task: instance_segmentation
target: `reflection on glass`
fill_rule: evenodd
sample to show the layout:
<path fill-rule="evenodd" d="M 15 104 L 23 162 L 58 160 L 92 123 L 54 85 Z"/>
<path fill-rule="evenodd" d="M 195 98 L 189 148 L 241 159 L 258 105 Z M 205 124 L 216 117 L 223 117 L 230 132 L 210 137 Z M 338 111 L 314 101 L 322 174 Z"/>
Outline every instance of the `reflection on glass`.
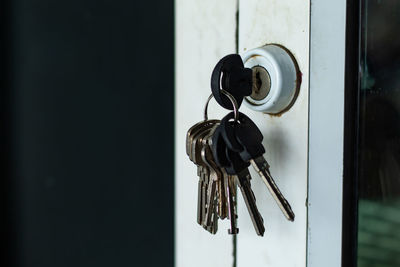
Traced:
<path fill-rule="evenodd" d="M 363 0 L 362 5 L 361 54 L 361 79 L 359 148 L 358 229 L 358 241 L 357 256 L 358 267 L 400 267 L 400 261 L 400 34 L 400 0 Z"/>

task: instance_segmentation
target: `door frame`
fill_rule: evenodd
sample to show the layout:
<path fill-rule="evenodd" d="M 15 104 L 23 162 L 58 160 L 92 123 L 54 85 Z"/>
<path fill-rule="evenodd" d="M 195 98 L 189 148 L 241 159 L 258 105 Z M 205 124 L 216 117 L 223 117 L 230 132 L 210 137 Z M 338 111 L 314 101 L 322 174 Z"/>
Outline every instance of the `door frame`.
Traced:
<path fill-rule="evenodd" d="M 341 266 L 342 256 L 342 223 L 343 177 L 343 160 L 345 89 L 346 15 L 346 0 L 334 1 L 313 0 L 311 4 L 310 13 L 310 66 L 309 117 L 308 193 L 307 262 L 307 267 L 332 266 Z"/>

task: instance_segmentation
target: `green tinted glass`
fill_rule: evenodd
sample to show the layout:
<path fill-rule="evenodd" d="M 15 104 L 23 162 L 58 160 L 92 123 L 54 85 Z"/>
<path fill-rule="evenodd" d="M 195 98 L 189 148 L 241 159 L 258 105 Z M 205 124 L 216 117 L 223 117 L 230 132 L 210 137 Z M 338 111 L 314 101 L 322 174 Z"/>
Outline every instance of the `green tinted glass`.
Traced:
<path fill-rule="evenodd" d="M 358 236 L 357 259 L 358 267 L 400 267 L 400 38 L 399 34 L 400 24 L 400 0 L 363 0 L 361 10 L 362 23 L 361 34 L 361 85 L 360 108 L 359 149 L 358 219 Z"/>

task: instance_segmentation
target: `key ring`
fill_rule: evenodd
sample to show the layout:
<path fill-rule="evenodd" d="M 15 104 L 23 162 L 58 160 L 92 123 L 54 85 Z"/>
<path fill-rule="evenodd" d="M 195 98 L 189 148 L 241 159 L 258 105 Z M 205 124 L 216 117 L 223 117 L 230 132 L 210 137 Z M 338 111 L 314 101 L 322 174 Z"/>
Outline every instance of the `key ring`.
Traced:
<path fill-rule="evenodd" d="M 237 122 L 239 117 L 238 106 L 236 99 L 230 93 L 225 90 L 221 88 L 220 90 L 224 95 L 228 97 L 231 102 L 233 106 L 234 117 L 234 121 L 235 123 Z M 213 94 L 211 94 L 208 98 L 205 106 L 204 113 L 204 119 L 207 120 L 208 120 L 208 106 L 210 101 L 213 97 Z"/>

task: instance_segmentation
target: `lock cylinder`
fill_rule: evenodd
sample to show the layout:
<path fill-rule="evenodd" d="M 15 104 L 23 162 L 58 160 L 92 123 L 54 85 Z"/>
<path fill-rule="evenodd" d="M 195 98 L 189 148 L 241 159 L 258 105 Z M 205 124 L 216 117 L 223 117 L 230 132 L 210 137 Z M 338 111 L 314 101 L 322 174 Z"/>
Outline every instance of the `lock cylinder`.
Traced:
<path fill-rule="evenodd" d="M 252 69 L 252 91 L 251 95 L 246 97 L 244 102 L 246 106 L 254 110 L 271 114 L 279 114 L 289 109 L 293 104 L 298 93 L 300 86 L 299 71 L 297 65 L 293 57 L 288 50 L 278 45 L 270 44 L 262 47 L 250 50 L 242 55 L 244 67 Z"/>
<path fill-rule="evenodd" d="M 264 67 L 260 66 L 256 66 L 252 67 L 252 92 L 250 96 L 251 99 L 257 100 L 261 100 L 265 98 L 269 93 L 271 88 L 271 81 L 270 76 L 268 72 Z"/>

